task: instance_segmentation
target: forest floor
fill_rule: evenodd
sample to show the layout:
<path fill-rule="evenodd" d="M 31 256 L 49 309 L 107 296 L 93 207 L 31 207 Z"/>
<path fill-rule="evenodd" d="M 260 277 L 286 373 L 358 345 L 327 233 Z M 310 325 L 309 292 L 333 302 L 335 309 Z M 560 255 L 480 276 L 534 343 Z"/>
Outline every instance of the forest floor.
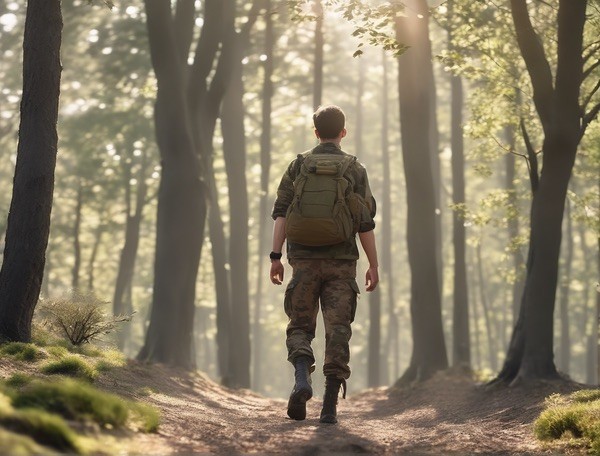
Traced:
<path fill-rule="evenodd" d="M 545 397 L 553 393 L 568 393 L 583 386 L 570 383 L 548 383 L 510 388 L 487 388 L 476 385 L 468 376 L 447 372 L 441 373 L 428 381 L 411 387 L 372 389 L 338 401 L 338 425 L 323 425 L 318 422 L 321 404 L 318 398 L 309 401 L 307 419 L 303 421 L 290 420 L 286 414 L 287 401 L 265 398 L 247 390 L 230 390 L 217 385 L 202 374 L 131 362 L 124 368 L 114 369 L 97 380 L 97 385 L 108 390 L 153 404 L 161 411 L 162 420 L 158 433 L 133 436 L 123 441 L 123 451 L 141 454 L 204 453 L 240 454 L 253 453 L 273 453 L 311 455 L 330 453 L 415 454 L 576 454 L 578 450 L 543 446 L 534 438 L 532 430 L 533 422 L 542 410 Z M 137 392 L 144 390 L 152 392 L 144 395 Z"/>

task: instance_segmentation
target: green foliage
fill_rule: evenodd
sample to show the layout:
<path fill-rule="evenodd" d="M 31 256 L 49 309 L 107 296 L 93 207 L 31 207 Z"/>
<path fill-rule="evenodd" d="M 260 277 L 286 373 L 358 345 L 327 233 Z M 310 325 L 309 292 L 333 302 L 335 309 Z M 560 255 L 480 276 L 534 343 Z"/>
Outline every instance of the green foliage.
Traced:
<path fill-rule="evenodd" d="M 541 440 L 575 439 L 580 443 L 589 447 L 593 454 L 600 454 L 600 390 L 582 390 L 574 393 L 567 397 L 556 394 L 548 398 L 546 402 L 546 408 L 534 424 L 534 431 L 537 438 Z"/>
<path fill-rule="evenodd" d="M 43 355 L 39 349 L 35 345 L 30 343 L 14 342 L 11 342 L 0 345 L 0 355 L 7 355 L 12 357 L 17 360 L 21 361 L 25 361 L 32 362 L 40 359 Z"/>
<path fill-rule="evenodd" d="M 40 307 L 40 315 L 44 318 L 49 328 L 63 335 L 75 346 L 79 346 L 92 340 L 99 338 L 99 336 L 109 334 L 115 330 L 120 323 L 130 321 L 131 316 L 113 316 L 106 312 L 105 308 L 108 303 L 99 299 L 92 294 L 76 294 L 69 298 L 60 299 L 43 302 Z"/>
<path fill-rule="evenodd" d="M 393 27 L 395 19 L 402 14 L 403 4 L 398 1 L 388 1 L 373 7 L 368 2 L 360 0 L 325 0 L 323 3 L 326 8 L 330 8 L 354 26 L 352 34 L 360 40 L 358 48 L 352 56 L 357 57 L 363 54 L 362 47 L 367 43 L 391 52 L 393 56 L 398 57 L 408 49 L 406 45 L 397 41 L 393 33 Z M 307 20 L 315 20 L 320 13 L 311 8 L 311 3 L 306 0 L 288 0 L 288 5 L 292 12 L 292 20 L 296 22 Z"/>
<path fill-rule="evenodd" d="M 98 373 L 94 367 L 93 367 L 81 357 L 77 356 L 67 356 L 55 361 L 50 362 L 43 366 L 42 365 L 41 371 L 46 374 L 57 374 L 66 375 L 87 380 L 88 381 L 92 381 L 97 377 Z"/>

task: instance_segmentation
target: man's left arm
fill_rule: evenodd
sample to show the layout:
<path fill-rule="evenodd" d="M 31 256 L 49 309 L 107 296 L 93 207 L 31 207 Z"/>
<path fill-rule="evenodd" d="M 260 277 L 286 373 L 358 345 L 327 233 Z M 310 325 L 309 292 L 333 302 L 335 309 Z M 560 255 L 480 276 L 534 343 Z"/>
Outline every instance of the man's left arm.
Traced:
<path fill-rule="evenodd" d="M 369 263 L 369 267 L 366 273 L 365 279 L 366 291 L 370 292 L 374 290 L 379 282 L 378 271 L 378 264 L 377 253 L 374 230 L 363 232 L 359 232 L 359 238 L 363 249 L 367 257 Z"/>

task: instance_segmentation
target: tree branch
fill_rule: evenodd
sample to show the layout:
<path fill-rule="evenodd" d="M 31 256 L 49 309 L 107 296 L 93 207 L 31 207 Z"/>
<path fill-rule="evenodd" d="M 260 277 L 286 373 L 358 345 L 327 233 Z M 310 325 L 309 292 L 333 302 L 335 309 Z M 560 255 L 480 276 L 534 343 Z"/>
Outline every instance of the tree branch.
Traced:
<path fill-rule="evenodd" d="M 539 185 L 539 181 L 538 164 L 537 155 L 531 143 L 530 138 L 524 121 L 521 117 L 520 126 L 525 144 L 527 153 L 527 162 L 530 179 L 531 189 L 533 194 L 535 194 L 537 190 Z"/>
<path fill-rule="evenodd" d="M 600 78 L 599 78 L 594 87 L 587 96 L 584 101 L 582 105 L 582 110 L 585 112 L 589 103 L 590 103 L 593 97 L 600 88 Z"/>
<path fill-rule="evenodd" d="M 594 70 L 600 66 L 600 59 L 599 59 L 583 72 L 583 80 L 587 79 Z"/>
<path fill-rule="evenodd" d="M 527 7 L 526 0 L 510 0 L 511 6 L 511 10 L 519 47 L 529 73 L 533 88 L 533 100 L 544 130 L 547 134 L 551 127 L 551 120 L 552 102 L 554 91 L 552 79 L 552 73 L 541 40 L 533 28 Z"/>
<path fill-rule="evenodd" d="M 600 111 L 600 103 L 598 103 L 586 114 L 583 117 L 582 125 L 581 130 L 581 135 L 582 137 L 585 132 L 585 131 L 590 123 L 595 120 L 598 115 Z"/>
<path fill-rule="evenodd" d="M 175 16 L 173 21 L 177 51 L 180 57 L 182 65 L 186 66 L 189 53 L 193 37 L 193 33 L 195 22 L 195 0 L 178 0 L 177 2 Z"/>

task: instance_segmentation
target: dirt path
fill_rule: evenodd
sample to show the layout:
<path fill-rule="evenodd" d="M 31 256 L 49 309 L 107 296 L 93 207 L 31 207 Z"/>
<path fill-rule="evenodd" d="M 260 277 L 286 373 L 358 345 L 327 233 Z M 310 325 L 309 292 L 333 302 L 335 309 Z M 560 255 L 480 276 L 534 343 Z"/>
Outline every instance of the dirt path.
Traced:
<path fill-rule="evenodd" d="M 314 455 L 323 453 L 464 454 L 473 453 L 496 454 L 548 454 L 532 436 L 532 423 L 542 408 L 543 398 L 556 391 L 557 385 L 538 385 L 534 388 L 487 390 L 475 386 L 467 378 L 441 374 L 422 385 L 398 390 L 376 389 L 339 401 L 339 425 L 321 425 L 317 422 L 322 401 L 315 399 L 308 402 L 308 420 L 298 422 L 286 418 L 286 401 L 263 398 L 249 391 L 233 391 L 222 388 L 200 374 L 189 374 L 159 366 L 146 366 L 133 363 L 125 369 L 113 371 L 98 382 L 106 388 L 151 403 L 161 409 L 163 420 L 158 434 L 139 437 L 131 443 L 130 450 L 144 454 L 156 454 L 202 452 L 235 454 L 256 453 L 276 453 Z M 147 396 L 139 392 L 148 386 L 153 392 Z M 562 390 L 573 389 L 568 385 L 563 385 Z"/>

